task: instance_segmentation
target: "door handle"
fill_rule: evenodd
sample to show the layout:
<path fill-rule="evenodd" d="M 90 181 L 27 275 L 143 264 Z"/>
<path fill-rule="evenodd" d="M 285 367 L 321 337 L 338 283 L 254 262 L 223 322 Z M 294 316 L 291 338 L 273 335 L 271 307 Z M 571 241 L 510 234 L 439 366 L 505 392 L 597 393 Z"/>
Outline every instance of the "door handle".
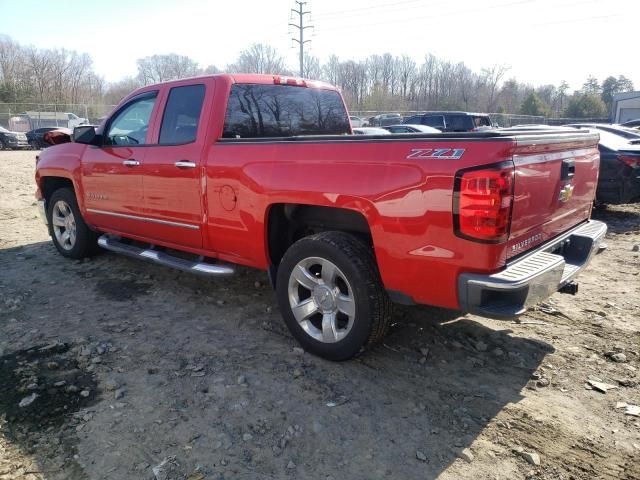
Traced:
<path fill-rule="evenodd" d="M 561 174 L 561 180 L 569 180 L 574 177 L 575 173 L 575 161 L 572 159 L 565 159 L 562 161 Z"/>
<path fill-rule="evenodd" d="M 140 162 L 136 160 L 132 159 L 128 160 L 125 160 L 121 163 L 124 165 L 129 167 L 134 166 L 139 166 L 140 164 Z"/>
<path fill-rule="evenodd" d="M 196 167 L 196 163 L 195 162 L 187 161 L 177 161 L 176 160 L 175 165 L 177 168 L 194 168 Z"/>

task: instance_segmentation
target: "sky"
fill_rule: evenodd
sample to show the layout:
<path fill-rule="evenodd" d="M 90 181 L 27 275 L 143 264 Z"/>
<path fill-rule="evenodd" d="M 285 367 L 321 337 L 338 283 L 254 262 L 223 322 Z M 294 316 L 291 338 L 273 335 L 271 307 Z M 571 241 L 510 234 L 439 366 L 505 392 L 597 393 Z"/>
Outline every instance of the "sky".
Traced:
<path fill-rule="evenodd" d="M 361 60 L 372 54 L 391 53 L 395 55 L 408 54 L 420 64 L 428 52 L 449 61 L 462 62 L 474 70 L 494 65 L 510 66 L 507 76 L 535 85 L 558 84 L 565 79 L 573 90 L 579 88 L 590 74 L 602 81 L 608 75 L 626 75 L 640 90 L 640 62 L 637 58 L 637 24 L 640 12 L 640 0 L 409 0 L 307 0 L 305 21 L 314 28 L 306 30 L 311 41 L 305 47 L 323 62 L 333 53 L 343 60 Z M 153 54 L 174 53 L 190 56 L 203 67 L 213 64 L 222 69 L 236 59 L 241 50 L 253 43 L 265 43 L 277 48 L 295 72 L 297 65 L 298 48 L 291 39 L 295 30 L 287 25 L 295 22 L 291 10 L 296 6 L 294 0 L 179 0 L 108 0 L 100 2 L 69 0 L 0 0 L 0 31 L 22 44 L 45 48 L 62 48 L 90 53 L 96 72 L 112 82 L 136 74 L 136 59 Z"/>

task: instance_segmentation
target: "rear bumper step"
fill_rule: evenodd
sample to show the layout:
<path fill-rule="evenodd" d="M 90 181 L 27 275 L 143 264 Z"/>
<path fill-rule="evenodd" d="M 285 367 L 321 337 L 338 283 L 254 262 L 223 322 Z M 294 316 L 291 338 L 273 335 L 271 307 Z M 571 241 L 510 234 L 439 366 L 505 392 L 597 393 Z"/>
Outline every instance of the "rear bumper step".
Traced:
<path fill-rule="evenodd" d="M 591 220 L 586 223 L 549 242 L 496 274 L 486 275 L 467 273 L 460 275 L 458 282 L 458 291 L 461 309 L 467 312 L 490 318 L 505 319 L 513 318 L 524 313 L 531 306 L 547 298 L 570 283 L 589 263 L 594 255 L 604 250 L 605 245 L 603 241 L 608 227 L 602 222 Z"/>
<path fill-rule="evenodd" d="M 234 270 L 232 266 L 191 261 L 170 255 L 164 252 L 151 249 L 142 248 L 122 242 L 116 237 L 108 235 L 102 235 L 98 240 L 98 245 L 103 248 L 113 252 L 155 263 L 191 273 L 207 276 L 229 276 L 234 274 Z"/>

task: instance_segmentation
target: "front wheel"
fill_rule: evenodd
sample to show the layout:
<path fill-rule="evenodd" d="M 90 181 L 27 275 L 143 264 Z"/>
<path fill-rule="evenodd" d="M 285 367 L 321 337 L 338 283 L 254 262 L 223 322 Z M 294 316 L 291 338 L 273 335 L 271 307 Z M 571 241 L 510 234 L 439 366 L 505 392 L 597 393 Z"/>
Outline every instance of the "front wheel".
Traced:
<path fill-rule="evenodd" d="M 68 188 L 61 188 L 54 192 L 48 202 L 47 217 L 50 235 L 59 253 L 68 258 L 79 259 L 93 255 L 97 250 L 97 234 L 88 227 L 82 217 L 77 202 L 74 191 Z"/>
<path fill-rule="evenodd" d="M 286 324 L 293 335 L 306 350 L 321 357 L 334 361 L 347 360 L 380 341 L 387 332 L 391 318 L 391 303 L 383 287 L 371 249 L 351 234 L 340 232 L 324 232 L 300 239 L 287 250 L 278 268 L 277 289 L 278 301 Z"/>

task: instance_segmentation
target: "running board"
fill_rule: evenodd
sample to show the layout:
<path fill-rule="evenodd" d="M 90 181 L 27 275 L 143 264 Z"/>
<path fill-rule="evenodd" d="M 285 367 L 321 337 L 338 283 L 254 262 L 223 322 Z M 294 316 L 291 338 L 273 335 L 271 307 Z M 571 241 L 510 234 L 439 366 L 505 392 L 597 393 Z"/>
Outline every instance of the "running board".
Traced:
<path fill-rule="evenodd" d="M 207 276 L 229 276 L 234 274 L 234 270 L 231 266 L 191 261 L 170 255 L 160 251 L 138 247 L 124 243 L 113 237 L 108 235 L 102 235 L 98 240 L 98 245 L 107 250 L 127 256 L 144 260 L 187 272 Z"/>

